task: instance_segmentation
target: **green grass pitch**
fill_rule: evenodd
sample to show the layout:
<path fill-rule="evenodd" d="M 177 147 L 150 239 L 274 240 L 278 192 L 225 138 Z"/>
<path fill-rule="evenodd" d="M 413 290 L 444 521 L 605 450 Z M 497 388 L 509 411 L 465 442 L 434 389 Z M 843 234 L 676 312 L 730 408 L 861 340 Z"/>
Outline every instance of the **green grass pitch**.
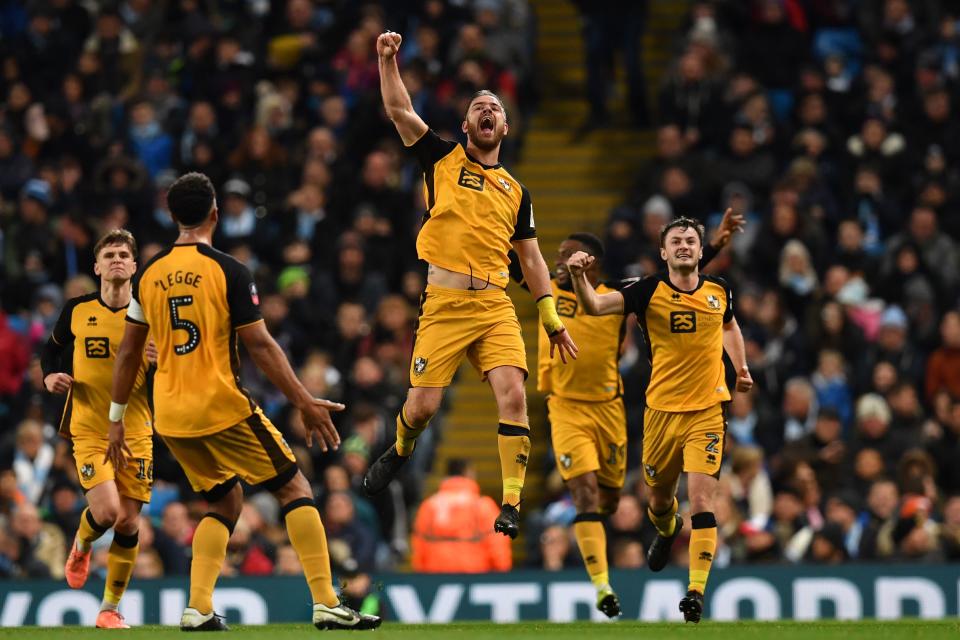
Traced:
<path fill-rule="evenodd" d="M 705 621 L 699 625 L 684 625 L 680 623 L 643 623 L 622 621 L 610 624 L 594 623 L 553 624 L 547 623 L 504 624 L 482 623 L 415 625 L 387 623 L 377 631 L 361 632 L 361 637 L 371 640 L 437 640 L 454 638 L 458 640 L 536 640 L 632 639 L 669 640 L 676 638 L 706 640 L 794 640 L 810 638 L 820 640 L 880 640 L 957 638 L 960 634 L 960 621 L 953 619 L 941 621 L 910 620 L 891 622 L 881 621 L 833 622 L 745 622 L 723 623 Z M 35 627 L 0 628 L 0 637 L 22 638 L 26 640 L 71 640 L 112 636 L 125 640 L 157 640 L 184 638 L 183 634 L 173 627 L 143 626 L 124 631 L 113 632 L 79 627 L 42 628 Z M 319 633 L 312 626 L 303 624 L 277 624 L 262 626 L 234 626 L 227 638 L 281 640 L 308 638 Z"/>

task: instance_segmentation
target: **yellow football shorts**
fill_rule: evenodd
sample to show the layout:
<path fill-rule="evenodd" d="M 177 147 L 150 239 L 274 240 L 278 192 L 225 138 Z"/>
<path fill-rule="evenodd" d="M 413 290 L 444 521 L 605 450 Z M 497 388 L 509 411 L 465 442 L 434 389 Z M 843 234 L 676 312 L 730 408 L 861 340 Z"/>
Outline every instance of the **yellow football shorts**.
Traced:
<path fill-rule="evenodd" d="M 125 469 L 117 471 L 110 462 L 103 463 L 108 443 L 106 435 L 100 436 L 79 435 L 72 438 L 74 459 L 82 488 L 87 491 L 105 481 L 115 481 L 120 495 L 145 503 L 149 503 L 153 481 L 153 455 L 152 436 L 148 435 L 132 439 L 127 443 L 133 455 Z"/>
<path fill-rule="evenodd" d="M 626 445 L 627 441 L 625 409 L 621 398 L 603 402 L 590 402 L 571 400 L 552 395 L 547 400 L 552 442 L 558 469 L 563 479 L 567 480 L 591 472 L 596 472 L 599 486 L 618 490 L 623 487 L 626 470 Z"/>
<path fill-rule="evenodd" d="M 297 467 L 294 455 L 281 434 L 258 407 L 248 419 L 215 433 L 198 437 L 179 437 L 163 436 L 163 440 L 183 469 L 194 490 L 203 494 L 238 477 L 252 485 L 264 483 L 268 489 L 276 490 L 296 474 Z"/>
<path fill-rule="evenodd" d="M 687 412 L 665 412 L 646 407 L 644 417 L 642 462 L 646 481 L 649 486 L 672 486 L 677 480 L 681 472 L 696 472 L 718 477 L 722 461 L 725 426 L 724 404 L 718 404 L 702 410 Z"/>
<path fill-rule="evenodd" d="M 410 368 L 410 382 L 412 387 L 444 387 L 449 386 L 464 356 L 468 358 L 484 380 L 488 372 L 496 367 L 510 365 L 527 372 L 526 353 L 516 312 L 512 302 L 504 290 L 494 287 L 478 291 L 459 290 L 428 285 L 422 298 Z"/>

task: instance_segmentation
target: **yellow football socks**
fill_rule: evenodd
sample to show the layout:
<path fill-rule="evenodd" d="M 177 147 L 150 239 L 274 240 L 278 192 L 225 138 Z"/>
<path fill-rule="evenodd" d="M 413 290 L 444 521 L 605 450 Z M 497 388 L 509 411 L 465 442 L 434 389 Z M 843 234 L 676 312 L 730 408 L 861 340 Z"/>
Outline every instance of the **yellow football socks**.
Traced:
<path fill-rule="evenodd" d="M 299 498 L 285 505 L 280 512 L 284 517 L 287 530 L 291 543 L 299 558 L 315 604 L 323 604 L 331 607 L 339 604 L 339 599 L 333 587 L 325 530 L 314 502 L 309 498 Z"/>
<path fill-rule="evenodd" d="M 135 561 L 139 550 L 138 533 L 125 534 L 115 531 L 114 538 L 108 553 L 106 581 L 101 609 L 116 609 L 126 589 L 133 572 Z"/>
<path fill-rule="evenodd" d="M 195 531 L 192 546 L 193 557 L 191 565 L 189 606 L 202 614 L 210 614 L 213 610 L 212 598 L 215 585 L 225 560 L 227 544 L 232 531 L 232 523 L 219 514 L 207 513 L 200 521 Z"/>
<path fill-rule="evenodd" d="M 77 545 L 80 551 L 87 552 L 91 547 L 92 543 L 98 539 L 107 531 L 109 527 L 103 527 L 95 520 L 88 506 L 81 514 L 77 535 Z"/>
<path fill-rule="evenodd" d="M 609 584 L 609 577 L 606 547 L 606 537 L 602 517 L 599 513 L 581 513 L 576 516 L 573 527 L 576 540 L 588 574 L 595 587 L 601 587 Z"/>
<path fill-rule="evenodd" d="M 702 512 L 692 515 L 691 520 L 692 529 L 689 545 L 689 589 L 703 594 L 710 570 L 717 544 L 717 528 L 715 516 L 712 512 Z"/>
<path fill-rule="evenodd" d="M 425 423 L 421 425 L 414 425 L 407 419 L 403 408 L 402 407 L 396 418 L 396 447 L 398 455 L 403 456 L 408 456 L 412 454 L 414 449 L 416 440 L 427 427 L 429 423 Z"/>
<path fill-rule="evenodd" d="M 524 424 L 500 419 L 498 433 L 498 445 L 501 467 L 503 485 L 502 504 L 509 504 L 518 508 L 520 501 L 530 449 L 529 427 Z"/>
<path fill-rule="evenodd" d="M 675 497 L 672 504 L 666 511 L 659 513 L 655 513 L 649 506 L 647 511 L 649 519 L 653 524 L 660 536 L 668 537 L 674 534 L 676 522 L 676 516 L 678 509 L 678 503 Z"/>

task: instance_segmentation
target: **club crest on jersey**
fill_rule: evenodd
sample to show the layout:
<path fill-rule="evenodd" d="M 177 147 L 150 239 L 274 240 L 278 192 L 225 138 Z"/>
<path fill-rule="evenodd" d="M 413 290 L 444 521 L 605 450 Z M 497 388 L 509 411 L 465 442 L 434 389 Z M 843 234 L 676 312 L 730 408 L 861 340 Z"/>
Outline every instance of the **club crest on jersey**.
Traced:
<path fill-rule="evenodd" d="M 95 473 L 95 467 L 90 463 L 85 463 L 81 466 L 80 471 L 81 476 L 84 480 L 88 481 L 94 477 Z"/>
<path fill-rule="evenodd" d="M 508 192 L 512 191 L 512 186 L 507 180 L 502 177 L 498 177 L 497 180 L 504 189 Z"/>
<path fill-rule="evenodd" d="M 416 357 L 414 361 L 414 374 L 418 376 L 423 374 L 428 364 L 427 359 L 420 357 Z"/>
<path fill-rule="evenodd" d="M 560 465 L 565 469 L 569 469 L 572 465 L 573 462 L 570 454 L 562 454 L 559 458 Z"/>
<path fill-rule="evenodd" d="M 644 464 L 643 466 L 645 471 L 650 478 L 654 478 L 656 475 L 656 469 L 652 466 L 648 464 Z"/>
<path fill-rule="evenodd" d="M 718 298 L 712 295 L 708 295 L 706 299 L 708 305 L 710 309 L 715 310 L 719 310 L 721 306 Z"/>

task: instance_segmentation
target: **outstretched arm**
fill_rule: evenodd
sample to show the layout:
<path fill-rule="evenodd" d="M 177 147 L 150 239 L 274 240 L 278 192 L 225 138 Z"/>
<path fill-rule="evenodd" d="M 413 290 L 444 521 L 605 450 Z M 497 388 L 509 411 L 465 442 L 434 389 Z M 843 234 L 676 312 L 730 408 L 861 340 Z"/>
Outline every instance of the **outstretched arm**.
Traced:
<path fill-rule="evenodd" d="M 625 308 L 623 295 L 618 291 L 602 294 L 598 294 L 585 275 L 587 268 L 594 262 L 595 257 L 579 250 L 571 256 L 567 263 L 574 289 L 580 303 L 588 315 L 599 315 L 622 314 Z"/>
<path fill-rule="evenodd" d="M 306 430 L 306 438 L 308 446 L 312 445 L 313 434 L 317 435 L 322 450 L 337 449 L 340 443 L 340 438 L 330 415 L 330 411 L 340 411 L 344 409 L 344 405 L 324 399 L 314 398 L 297 378 L 284 352 L 269 333 L 263 322 L 257 322 L 238 328 L 237 333 L 254 362 L 275 386 L 280 389 L 296 408 L 300 410 Z"/>
<path fill-rule="evenodd" d="M 125 441 L 125 429 L 122 419 L 139 371 L 143 361 L 144 348 L 149 330 L 147 325 L 128 321 L 118 351 L 114 364 L 109 415 L 108 447 L 104 457 L 104 463 L 111 462 L 117 472 L 126 467 L 127 459 L 133 455 Z"/>
<path fill-rule="evenodd" d="M 515 240 L 513 244 L 527 286 L 536 301 L 542 325 L 549 336 L 551 345 L 550 354 L 552 359 L 556 347 L 559 351 L 561 362 L 566 363 L 567 354 L 575 360 L 578 348 L 563 325 L 557 313 L 550 283 L 550 275 L 539 248 L 536 237 L 520 240 Z"/>
<path fill-rule="evenodd" d="M 376 44 L 379 62 L 380 81 L 383 103 L 387 115 L 394 124 L 405 146 L 411 146 L 427 132 L 428 128 L 426 124 L 414 110 L 410 97 L 402 81 L 398 67 L 396 56 L 402 40 L 400 34 L 388 31 L 379 36 Z"/>
<path fill-rule="evenodd" d="M 740 392 L 747 392 L 753 387 L 753 381 L 746 360 L 744 343 L 741 331 L 735 318 L 723 325 L 723 345 L 726 352 L 729 356 L 737 372 L 736 390 Z"/>

